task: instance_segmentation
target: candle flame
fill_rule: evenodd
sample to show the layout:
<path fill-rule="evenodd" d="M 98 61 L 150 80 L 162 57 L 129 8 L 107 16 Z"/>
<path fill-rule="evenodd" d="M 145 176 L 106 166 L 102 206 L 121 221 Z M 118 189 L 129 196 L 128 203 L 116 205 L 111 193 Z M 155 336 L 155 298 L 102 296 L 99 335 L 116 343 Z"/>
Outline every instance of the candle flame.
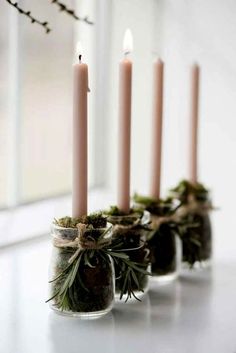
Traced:
<path fill-rule="evenodd" d="M 130 54 L 128 53 L 132 52 L 133 48 L 133 38 L 132 33 L 130 29 L 126 29 L 124 36 L 123 43 L 123 50 L 125 55 Z"/>

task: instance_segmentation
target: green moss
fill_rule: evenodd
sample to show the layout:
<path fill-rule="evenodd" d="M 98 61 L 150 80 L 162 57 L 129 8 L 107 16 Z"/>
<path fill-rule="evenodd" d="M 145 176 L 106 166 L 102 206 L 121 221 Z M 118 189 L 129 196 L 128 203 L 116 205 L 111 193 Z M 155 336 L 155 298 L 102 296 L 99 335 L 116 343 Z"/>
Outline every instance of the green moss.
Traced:
<path fill-rule="evenodd" d="M 179 199 L 182 203 L 186 203 L 188 202 L 188 198 L 190 195 L 194 196 L 197 201 L 201 202 L 205 202 L 209 200 L 209 192 L 205 187 L 203 184 L 199 183 L 194 184 L 186 180 L 182 180 L 176 187 L 170 190 L 170 195 Z"/>
<path fill-rule="evenodd" d="M 146 210 L 153 214 L 161 216 L 165 216 L 170 215 L 174 213 L 176 209 L 176 207 L 173 203 L 173 202 L 172 198 L 162 199 L 155 199 L 137 194 L 134 194 L 133 198 L 134 202 L 142 207 Z"/>
<path fill-rule="evenodd" d="M 91 225 L 95 228 L 105 228 L 107 224 L 107 218 L 100 212 L 96 213 L 93 213 L 89 215 L 76 218 L 68 217 L 68 216 L 58 219 L 54 219 L 55 224 L 62 227 L 69 228 L 76 228 L 79 223 L 85 224 L 87 225 Z"/>
<path fill-rule="evenodd" d="M 110 209 L 109 210 L 105 210 L 104 213 L 105 215 L 110 216 L 122 216 L 127 215 L 116 206 L 110 206 Z"/>
<path fill-rule="evenodd" d="M 116 206 L 111 206 L 109 210 L 106 210 L 102 213 L 107 216 L 128 216 L 135 217 L 139 218 L 143 216 L 143 209 L 139 208 L 131 208 L 129 214 L 125 213 L 122 211 Z"/>

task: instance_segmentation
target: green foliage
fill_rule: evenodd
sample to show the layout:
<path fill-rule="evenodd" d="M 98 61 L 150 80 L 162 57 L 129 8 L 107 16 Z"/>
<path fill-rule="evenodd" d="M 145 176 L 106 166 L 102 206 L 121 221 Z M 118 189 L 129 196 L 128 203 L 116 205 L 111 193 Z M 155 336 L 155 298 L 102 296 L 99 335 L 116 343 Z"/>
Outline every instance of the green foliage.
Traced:
<path fill-rule="evenodd" d="M 174 206 L 173 200 L 172 198 L 162 199 L 157 200 L 149 197 L 140 195 L 136 193 L 133 197 L 134 202 L 139 205 L 152 214 L 157 215 L 162 217 L 165 216 L 169 216 L 175 213 L 180 204 Z"/>
<path fill-rule="evenodd" d="M 194 184 L 186 180 L 182 180 L 176 187 L 170 190 L 170 196 L 178 198 L 181 202 L 182 203 L 188 203 L 189 196 L 193 196 L 197 202 L 205 202 L 209 200 L 209 191 L 205 188 L 203 184 L 198 183 Z"/>
<path fill-rule="evenodd" d="M 208 214 L 189 213 L 184 216 L 179 224 L 179 231 L 180 237 L 182 241 L 183 251 L 183 261 L 189 264 L 189 267 L 192 268 L 196 262 L 204 261 L 209 259 L 211 255 L 211 248 L 212 244 L 211 237 L 211 227 L 210 220 Z"/>
<path fill-rule="evenodd" d="M 110 206 L 110 209 L 109 210 L 105 210 L 104 213 L 105 215 L 110 216 L 122 216 L 127 215 L 116 206 Z"/>
<path fill-rule="evenodd" d="M 126 294 L 126 302 L 133 297 L 139 301 L 141 300 L 135 295 L 136 290 L 143 292 L 142 284 L 143 282 L 143 278 L 147 276 L 152 274 L 146 270 L 147 264 L 141 264 L 135 261 L 131 261 L 128 255 L 120 252 L 116 252 L 114 251 L 109 251 L 109 253 L 113 259 L 115 266 L 119 273 L 119 278 L 117 278 L 121 284 L 119 287 L 120 293 L 120 301 Z"/>

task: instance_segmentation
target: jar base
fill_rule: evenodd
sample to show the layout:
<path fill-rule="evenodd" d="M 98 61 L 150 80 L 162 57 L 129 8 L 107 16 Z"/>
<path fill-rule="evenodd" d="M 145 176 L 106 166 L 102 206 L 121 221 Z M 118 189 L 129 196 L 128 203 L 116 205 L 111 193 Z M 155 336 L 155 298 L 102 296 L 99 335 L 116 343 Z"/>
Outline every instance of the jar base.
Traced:
<path fill-rule="evenodd" d="M 200 271 L 208 268 L 212 266 L 212 260 L 210 259 L 206 259 L 208 260 L 199 261 L 195 262 L 193 266 L 191 268 L 188 262 L 182 262 L 182 267 L 181 265 L 182 270 L 193 271 Z"/>
<path fill-rule="evenodd" d="M 83 320 L 90 320 L 97 319 L 107 314 L 112 310 L 113 306 L 113 304 L 107 308 L 107 309 L 99 311 L 89 312 L 77 312 L 67 311 L 63 311 L 59 309 L 53 305 L 50 305 L 50 308 L 57 314 L 63 316 L 72 317 L 77 318 Z"/>
<path fill-rule="evenodd" d="M 151 276 L 150 280 L 151 284 L 166 284 L 175 280 L 178 278 L 178 273 L 176 270 L 176 272 L 165 274 L 167 275 L 155 275 L 155 274 Z"/>

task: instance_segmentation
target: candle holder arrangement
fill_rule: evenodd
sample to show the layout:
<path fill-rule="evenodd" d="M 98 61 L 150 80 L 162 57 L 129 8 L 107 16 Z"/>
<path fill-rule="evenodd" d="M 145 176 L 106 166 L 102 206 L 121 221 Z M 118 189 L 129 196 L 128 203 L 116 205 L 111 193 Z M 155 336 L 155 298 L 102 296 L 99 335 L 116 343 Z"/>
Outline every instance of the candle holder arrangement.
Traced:
<path fill-rule="evenodd" d="M 130 277 L 126 275 L 128 274 L 126 264 L 118 259 L 120 258 L 114 260 L 115 266 L 116 286 L 115 284 L 116 298 L 121 301 L 125 295 L 126 297 L 125 302 L 129 299 L 135 299 L 139 300 L 144 296 L 148 289 L 148 283 L 150 272 L 150 263 L 149 252 L 146 241 L 147 235 L 150 231 L 149 225 L 150 223 L 150 214 L 146 211 L 135 209 L 130 210 L 129 214 L 125 214 L 116 207 L 111 207 L 110 210 L 105 212 L 108 220 L 113 226 L 113 234 L 112 247 L 117 251 L 122 250 L 134 264 L 133 269 L 130 273 Z M 126 289 L 124 286 L 126 283 Z"/>
<path fill-rule="evenodd" d="M 198 65 L 193 65 L 191 71 L 191 90 L 189 178 L 192 182 L 184 181 L 171 191 L 170 199 L 160 200 L 161 188 L 162 133 L 163 108 L 164 63 L 161 59 L 155 60 L 153 68 L 153 125 L 152 148 L 150 197 L 135 195 L 134 200 L 137 206 L 130 208 L 131 117 L 132 107 L 132 61 L 130 57 L 133 47 L 131 30 L 127 29 L 125 33 L 123 47 L 124 56 L 119 65 L 119 87 L 118 172 L 117 207 L 111 207 L 109 211 L 87 215 L 88 207 L 88 96 L 88 66 L 83 60 L 81 45 L 77 49 L 78 59 L 73 66 L 74 88 L 73 123 L 73 176 L 72 199 L 72 216 L 54 220 L 52 227 L 53 249 L 50 282 L 50 304 L 52 309 L 65 315 L 83 318 L 94 318 L 102 316 L 111 310 L 115 299 L 123 301 L 139 299 L 147 292 L 150 274 L 155 282 L 173 280 L 178 276 L 181 260 L 189 267 L 203 266 L 210 262 L 212 249 L 212 238 L 209 212 L 212 208 L 208 191 L 205 187 L 197 182 L 199 81 L 200 69 Z M 181 252 L 180 239 L 182 240 L 182 257 Z"/>
<path fill-rule="evenodd" d="M 182 260 L 185 267 L 195 268 L 208 266 L 210 262 L 212 254 L 212 234 L 211 223 L 209 213 L 213 208 L 209 195 L 209 191 L 200 183 L 191 183 L 183 179 L 175 188 L 170 191 L 170 195 L 181 202 L 181 206 L 178 210 L 178 214 L 180 218 L 184 223 L 181 234 L 182 242 Z"/>
<path fill-rule="evenodd" d="M 101 213 L 77 218 L 66 217 L 54 221 L 52 226 L 53 246 L 53 251 L 50 272 L 50 297 L 47 301 L 53 310 L 65 315 L 83 318 L 97 318 L 109 312 L 112 308 L 114 300 L 115 290 L 115 278 L 114 263 L 122 268 L 122 277 L 119 282 L 122 287 L 121 297 L 126 293 L 128 300 L 132 293 L 132 288 L 130 284 L 135 277 L 135 273 L 140 273 L 145 277 L 147 273 L 143 268 L 127 255 L 125 251 L 112 245 L 113 227 Z"/>
<path fill-rule="evenodd" d="M 181 261 L 180 229 L 178 219 L 176 216 L 179 205 L 179 203 L 175 203 L 170 199 L 163 200 L 161 199 L 155 199 L 135 194 L 133 199 L 137 206 L 149 211 L 151 215 L 151 226 L 152 231 L 149 233 L 147 241 L 150 252 L 151 268 L 152 275 L 151 280 L 157 282 L 165 282 L 173 280 L 177 278 L 179 272 Z"/>

